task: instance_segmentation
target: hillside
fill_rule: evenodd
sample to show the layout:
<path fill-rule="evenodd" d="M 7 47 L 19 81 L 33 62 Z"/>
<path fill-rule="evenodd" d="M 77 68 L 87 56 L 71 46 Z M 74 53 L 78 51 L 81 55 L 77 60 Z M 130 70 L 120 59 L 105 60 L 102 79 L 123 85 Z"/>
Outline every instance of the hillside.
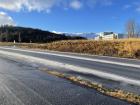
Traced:
<path fill-rule="evenodd" d="M 21 27 L 5 26 L 1 26 L 0 29 L 0 41 L 3 42 L 13 42 L 15 40 L 17 42 L 25 42 L 29 43 L 30 42 L 43 43 L 55 41 L 62 40 L 71 40 L 80 39 L 84 39 L 83 37 L 77 36 L 69 36 L 62 34 L 58 34 L 47 31 L 44 31 L 39 29 L 27 28 Z"/>

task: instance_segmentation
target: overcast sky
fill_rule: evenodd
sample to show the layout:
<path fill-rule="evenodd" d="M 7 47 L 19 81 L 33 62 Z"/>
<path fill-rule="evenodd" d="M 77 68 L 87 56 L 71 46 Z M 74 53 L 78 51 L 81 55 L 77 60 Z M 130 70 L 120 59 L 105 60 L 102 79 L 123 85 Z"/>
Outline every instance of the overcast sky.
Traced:
<path fill-rule="evenodd" d="M 51 31 L 64 32 L 96 32 L 105 31 L 124 32 L 125 30 L 125 28 L 124 28 L 126 21 L 130 19 L 134 19 L 138 22 L 140 22 L 140 0 L 0 0 L 0 25 L 6 24 L 13 25 L 30 27 L 43 29 Z"/>

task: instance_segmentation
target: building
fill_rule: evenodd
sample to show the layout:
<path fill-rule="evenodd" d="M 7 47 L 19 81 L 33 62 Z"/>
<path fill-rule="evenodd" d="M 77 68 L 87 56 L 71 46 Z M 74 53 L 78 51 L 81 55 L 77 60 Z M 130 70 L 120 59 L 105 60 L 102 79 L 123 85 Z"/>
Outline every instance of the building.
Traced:
<path fill-rule="evenodd" d="M 95 40 L 111 40 L 123 38 L 123 34 L 113 33 L 115 32 L 100 32 L 102 33 L 97 33 L 97 37 L 95 37 Z"/>

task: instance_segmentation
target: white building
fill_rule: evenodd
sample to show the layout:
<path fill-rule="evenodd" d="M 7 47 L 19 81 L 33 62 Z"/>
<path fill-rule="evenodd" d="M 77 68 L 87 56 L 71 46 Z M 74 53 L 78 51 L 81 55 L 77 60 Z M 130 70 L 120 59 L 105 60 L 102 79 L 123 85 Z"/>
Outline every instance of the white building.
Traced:
<path fill-rule="evenodd" d="M 100 32 L 102 33 L 97 33 L 98 36 L 94 38 L 96 39 L 94 40 L 109 40 L 118 39 L 122 37 L 123 35 L 122 34 L 118 34 L 113 32 Z"/>

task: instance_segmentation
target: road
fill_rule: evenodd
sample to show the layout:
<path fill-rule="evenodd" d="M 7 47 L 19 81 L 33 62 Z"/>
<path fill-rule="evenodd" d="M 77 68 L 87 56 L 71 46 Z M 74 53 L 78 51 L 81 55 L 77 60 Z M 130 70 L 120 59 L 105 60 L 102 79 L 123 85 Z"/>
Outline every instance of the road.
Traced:
<path fill-rule="evenodd" d="M 38 69 L 38 66 L 36 66 L 37 62 L 41 64 L 45 64 L 51 66 L 55 66 L 62 69 L 71 71 L 73 69 L 77 69 L 78 72 L 88 73 L 92 73 L 95 75 L 105 79 L 109 76 L 108 80 L 109 79 L 120 81 L 120 79 L 125 79 L 122 81 L 129 84 L 131 80 L 136 80 L 134 84 L 139 87 L 140 71 L 139 72 L 140 66 L 139 68 L 140 61 L 136 60 L 123 59 L 107 57 L 92 56 L 86 55 L 79 55 L 75 54 L 65 53 L 46 51 L 39 51 L 27 50 L 12 48 L 0 47 L 0 80 L 1 84 L 0 89 L 0 105 L 133 105 L 126 102 L 103 95 L 93 89 L 89 89 L 76 85 L 57 77 L 49 75 Z M 114 78 L 110 78 L 112 75 L 119 77 L 125 77 L 118 79 Z M 108 76 L 101 75 L 101 77 L 98 73 L 102 73 Z M 87 69 L 86 71 L 82 70 L 82 68 Z M 20 60 L 15 58 L 19 56 Z M 94 74 L 92 70 L 95 72 Z"/>

